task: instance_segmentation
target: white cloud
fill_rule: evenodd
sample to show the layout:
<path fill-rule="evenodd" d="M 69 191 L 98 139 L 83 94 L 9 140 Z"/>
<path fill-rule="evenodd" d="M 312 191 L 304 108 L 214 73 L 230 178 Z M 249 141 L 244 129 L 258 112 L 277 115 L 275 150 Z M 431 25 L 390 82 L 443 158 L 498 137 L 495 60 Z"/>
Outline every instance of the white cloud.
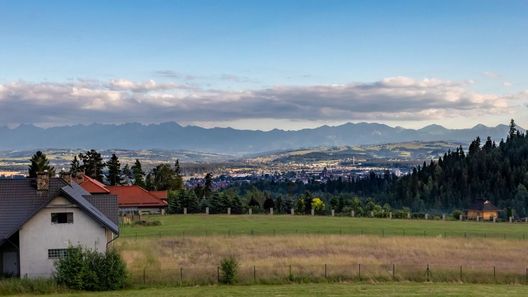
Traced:
<path fill-rule="evenodd" d="M 492 71 L 486 71 L 482 73 L 482 75 L 488 78 L 495 79 L 497 79 L 501 77 L 500 75 Z"/>
<path fill-rule="evenodd" d="M 161 122 L 165 121 L 202 122 L 234 121 L 260 119 L 317 121 L 357 121 L 361 120 L 384 121 L 419 121 L 462 117 L 479 113 L 487 115 L 507 112 L 519 100 L 517 93 L 506 96 L 479 93 L 471 90 L 471 83 L 433 79 L 415 79 L 407 77 L 391 77 L 376 82 L 333 85 L 289 86 L 277 86 L 265 89 L 231 91 L 202 88 L 174 83 L 160 83 L 153 80 L 140 82 L 123 79 L 107 81 L 81 80 L 63 83 L 37 83 L 21 81 L 0 84 L 0 125 L 27 122 L 57 125 L 68 123 L 107 122 Z"/>

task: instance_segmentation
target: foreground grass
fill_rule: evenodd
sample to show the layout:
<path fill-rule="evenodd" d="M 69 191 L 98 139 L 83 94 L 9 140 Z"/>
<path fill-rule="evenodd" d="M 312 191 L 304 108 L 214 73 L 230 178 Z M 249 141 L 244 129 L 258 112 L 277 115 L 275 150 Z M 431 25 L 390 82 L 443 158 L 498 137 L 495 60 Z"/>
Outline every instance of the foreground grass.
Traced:
<path fill-rule="evenodd" d="M 167 284 L 182 283 L 190 285 L 216 283 L 216 267 L 224 257 L 234 256 L 240 264 L 239 281 L 243 283 L 285 283 L 291 276 L 306 281 L 323 281 L 327 278 L 337 280 L 352 280 L 363 279 L 388 280 L 392 279 L 426 281 L 425 268 L 430 265 L 433 281 L 459 281 L 478 283 L 514 283 L 525 282 L 528 259 L 528 241 L 515 240 L 468 238 L 440 238 L 392 237 L 344 235 L 295 235 L 257 236 L 239 235 L 229 237 L 225 236 L 154 237 L 120 239 L 116 246 L 127 263 L 135 283 L 158 284 Z"/>
<path fill-rule="evenodd" d="M 326 284 L 320 283 L 318 284 L 261 285 L 243 286 L 209 286 L 176 288 L 176 287 L 142 289 L 95 293 L 76 293 L 47 295 L 51 297 L 67 297 L 71 296 L 88 297 L 106 296 L 125 297 L 155 296 L 159 297 L 180 296 L 235 296 L 291 296 L 388 296 L 392 297 L 401 296 L 482 296 L 528 296 L 528 286 L 494 285 L 456 284 L 442 283 L 385 283 L 379 284 L 351 283 Z"/>
<path fill-rule="evenodd" d="M 161 226 L 121 226 L 121 237 L 168 236 L 194 236 L 217 235 L 257 235 L 290 234 L 369 234 L 383 236 L 423 236 L 446 237 L 485 237 L 515 239 L 528 239 L 528 224 L 520 223 L 511 224 L 507 223 L 472 222 L 466 221 L 414 220 L 367 218 L 337 217 L 323 216 L 255 215 L 205 215 L 196 214 L 186 215 L 146 216 L 146 220 L 157 220 L 161 222 Z"/>

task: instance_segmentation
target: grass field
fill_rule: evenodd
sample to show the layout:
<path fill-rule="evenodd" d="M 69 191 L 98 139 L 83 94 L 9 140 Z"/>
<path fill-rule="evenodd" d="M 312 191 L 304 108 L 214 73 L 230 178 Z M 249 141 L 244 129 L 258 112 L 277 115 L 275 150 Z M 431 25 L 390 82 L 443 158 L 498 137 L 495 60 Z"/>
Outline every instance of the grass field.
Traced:
<path fill-rule="evenodd" d="M 522 223 L 500 223 L 459 221 L 386 219 L 319 216 L 257 215 L 195 215 L 146 216 L 147 220 L 157 220 L 161 222 L 161 226 L 122 226 L 122 237 L 165 236 L 193 236 L 216 235 L 246 235 L 301 234 L 369 234 L 383 236 L 409 236 L 460 237 L 488 237 L 514 239 L 528 239 L 528 224 Z"/>
<path fill-rule="evenodd" d="M 459 284 L 455 285 L 447 283 L 388 283 L 376 284 L 354 283 L 324 284 L 317 284 L 266 285 L 238 286 L 215 286 L 154 288 L 95 293 L 78 293 L 45 295 L 51 297 L 96 297 L 100 296 L 119 297 L 130 297 L 155 296 L 159 297 L 180 296 L 201 296 L 205 297 L 222 296 L 294 296 L 384 296 L 388 297 L 405 296 L 449 297 L 462 296 L 468 297 L 477 296 L 499 296 L 519 297 L 528 295 L 528 286 Z"/>
<path fill-rule="evenodd" d="M 391 279 L 425 281 L 426 264 L 430 264 L 435 281 L 458 281 L 478 283 L 526 283 L 528 260 L 528 240 L 522 240 L 528 230 L 528 225 L 521 223 L 495 223 L 424 220 L 396 220 L 369 218 L 269 215 L 172 215 L 146 217 L 150 220 L 160 220 L 161 226 L 124 226 L 122 237 L 115 243 L 132 272 L 136 283 L 155 284 L 185 283 L 190 285 L 216 283 L 216 267 L 222 259 L 234 255 L 240 264 L 240 283 L 287 283 L 290 273 L 304 281 L 347 280 L 358 280 L 360 269 L 364 278 L 378 281 Z M 392 273 L 393 264 L 396 272 Z"/>

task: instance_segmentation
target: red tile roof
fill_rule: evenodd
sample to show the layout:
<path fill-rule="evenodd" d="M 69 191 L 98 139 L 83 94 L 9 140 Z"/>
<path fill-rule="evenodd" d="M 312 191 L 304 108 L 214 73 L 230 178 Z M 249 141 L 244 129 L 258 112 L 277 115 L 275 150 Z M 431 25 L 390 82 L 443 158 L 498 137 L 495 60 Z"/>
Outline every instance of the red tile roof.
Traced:
<path fill-rule="evenodd" d="M 166 200 L 168 199 L 168 191 L 148 191 L 159 199 Z"/>
<path fill-rule="evenodd" d="M 84 180 L 78 184 L 83 188 L 83 189 L 92 194 L 109 194 L 110 192 L 106 186 L 102 183 L 86 175 L 83 175 L 82 179 Z"/>
<path fill-rule="evenodd" d="M 163 201 L 148 191 L 136 185 L 132 185 L 128 186 L 107 186 L 111 194 L 118 196 L 118 201 L 119 207 L 163 207 L 167 206 L 167 203 Z"/>

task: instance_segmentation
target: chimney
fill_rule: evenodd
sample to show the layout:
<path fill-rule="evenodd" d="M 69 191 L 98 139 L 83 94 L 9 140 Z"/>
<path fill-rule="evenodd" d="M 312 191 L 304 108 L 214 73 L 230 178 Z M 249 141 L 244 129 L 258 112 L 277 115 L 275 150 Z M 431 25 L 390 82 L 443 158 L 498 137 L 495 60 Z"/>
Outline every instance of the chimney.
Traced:
<path fill-rule="evenodd" d="M 72 180 L 72 177 L 70 173 L 68 172 L 62 171 L 59 173 L 59 177 L 69 184 L 71 184 Z"/>
<path fill-rule="evenodd" d="M 84 172 L 76 172 L 75 175 L 75 182 L 78 184 L 80 184 L 84 182 Z"/>
<path fill-rule="evenodd" d="M 48 172 L 46 171 L 42 171 L 44 172 L 38 172 L 37 175 L 37 191 L 48 191 L 49 189 L 49 185 L 50 177 Z"/>

